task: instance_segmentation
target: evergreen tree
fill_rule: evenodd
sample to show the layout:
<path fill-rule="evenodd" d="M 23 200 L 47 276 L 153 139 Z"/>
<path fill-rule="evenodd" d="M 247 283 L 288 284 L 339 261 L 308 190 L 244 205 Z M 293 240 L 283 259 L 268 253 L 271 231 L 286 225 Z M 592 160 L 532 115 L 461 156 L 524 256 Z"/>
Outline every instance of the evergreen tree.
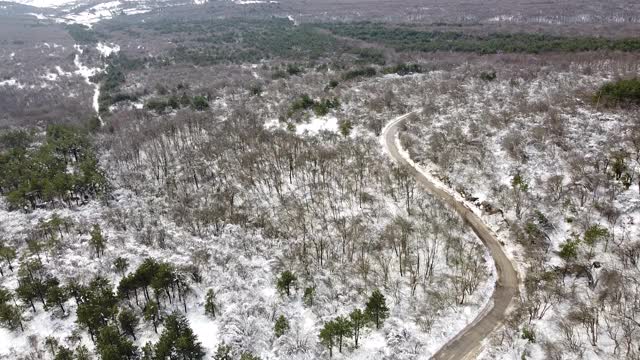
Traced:
<path fill-rule="evenodd" d="M 186 318 L 178 313 L 174 313 L 165 319 L 165 327 L 158 342 L 155 347 L 155 355 L 157 359 L 167 359 L 167 358 L 179 360 L 198 360 L 203 358 L 205 354 L 200 343 L 190 327 Z"/>
<path fill-rule="evenodd" d="M 142 353 L 141 360 L 156 360 L 155 353 L 154 345 L 150 342 L 147 342 L 142 348 Z"/>
<path fill-rule="evenodd" d="M 0 307 L 0 325 L 10 330 L 15 330 L 19 328 L 22 331 L 24 331 L 23 325 L 22 310 L 19 305 L 6 304 L 2 304 Z"/>
<path fill-rule="evenodd" d="M 341 122 L 339 126 L 340 132 L 342 136 L 347 137 L 350 135 L 353 128 L 353 125 L 351 121 L 349 120 L 345 120 Z"/>
<path fill-rule="evenodd" d="M 87 287 L 83 285 L 78 283 L 77 279 L 73 278 L 71 279 L 70 279 L 65 287 L 68 294 L 75 299 L 76 303 L 76 305 L 80 304 L 87 290 Z"/>
<path fill-rule="evenodd" d="M 101 360 L 129 360 L 137 358 L 138 350 L 136 346 L 129 340 L 123 337 L 115 326 L 108 325 L 100 329 L 96 344 L 96 348 L 97 352 L 100 356 Z"/>
<path fill-rule="evenodd" d="M 365 307 L 365 313 L 369 319 L 373 321 L 376 325 L 376 328 L 379 329 L 381 324 L 388 316 L 389 309 L 386 305 L 386 301 L 382 293 L 378 290 L 374 290 L 367 303 Z"/>
<path fill-rule="evenodd" d="M 147 321 L 151 321 L 154 326 L 154 330 L 157 334 L 157 328 L 160 320 L 159 317 L 159 309 L 157 304 L 153 301 L 148 301 L 145 306 L 144 311 L 144 319 Z"/>
<path fill-rule="evenodd" d="M 215 294 L 213 290 L 214 289 L 209 289 L 207 292 L 205 300 L 205 314 L 213 318 L 215 318 L 217 310 L 217 306 L 215 302 Z"/>
<path fill-rule="evenodd" d="M 143 262 L 136 270 L 132 277 L 132 284 L 137 288 L 142 288 L 145 298 L 148 302 L 150 299 L 148 289 L 158 271 L 159 267 L 159 263 L 153 259 L 147 257 Z"/>
<path fill-rule="evenodd" d="M 30 259 L 22 262 L 18 273 L 18 281 L 19 285 L 16 289 L 17 296 L 24 302 L 29 304 L 35 313 L 34 301 L 39 299 L 44 306 L 45 304 L 45 294 L 46 288 L 44 267 L 39 259 Z"/>
<path fill-rule="evenodd" d="M 354 309 L 349 315 L 353 331 L 353 335 L 356 349 L 358 347 L 358 343 L 361 329 L 365 326 L 367 318 L 365 314 L 359 309 Z"/>
<path fill-rule="evenodd" d="M 22 309 L 18 306 L 13 303 L 13 296 L 9 290 L 0 287 L 0 325 L 10 330 L 15 330 L 19 327 L 23 332 L 22 317 Z"/>
<path fill-rule="evenodd" d="M 54 357 L 59 347 L 59 343 L 58 339 L 53 336 L 47 336 L 45 339 L 45 346 L 52 355 Z"/>
<path fill-rule="evenodd" d="M 150 285 L 154 291 L 156 301 L 160 306 L 161 302 L 161 299 L 165 294 L 171 304 L 171 296 L 169 291 L 170 287 L 174 284 L 176 276 L 172 266 L 167 263 L 162 262 L 158 264 L 156 270 L 151 279 Z"/>
<path fill-rule="evenodd" d="M 308 307 L 312 307 L 313 305 L 314 298 L 315 292 L 315 288 L 311 287 L 308 287 L 304 289 L 303 300 L 304 305 Z"/>
<path fill-rule="evenodd" d="M 76 348 L 75 352 L 75 356 L 74 360 L 90 360 L 91 358 L 91 354 L 87 347 L 85 345 L 81 345 Z"/>
<path fill-rule="evenodd" d="M 259 357 L 248 352 L 241 353 L 240 360 L 261 360 Z"/>
<path fill-rule="evenodd" d="M 129 265 L 127 260 L 125 258 L 119 257 L 114 260 L 114 261 L 113 265 L 117 272 L 124 276 L 127 269 Z"/>
<path fill-rule="evenodd" d="M 0 246 L 0 259 L 4 261 L 7 265 L 10 271 L 13 272 L 13 268 L 12 261 L 15 260 L 16 256 L 16 252 L 14 248 L 6 246 Z M 2 266 L 0 266 L 0 275 L 4 277 L 4 273 L 2 271 Z"/>
<path fill-rule="evenodd" d="M 65 287 L 60 287 L 58 279 L 52 278 L 47 282 L 46 299 L 47 306 L 44 308 L 50 308 L 54 305 L 59 307 L 64 314 L 65 312 L 64 303 L 68 300 L 70 296 Z"/>
<path fill-rule="evenodd" d="M 334 321 L 328 321 L 324 326 L 320 332 L 319 337 L 322 344 L 326 346 L 329 350 L 330 357 L 332 357 L 332 350 L 335 342 L 336 332 L 336 327 Z"/>
<path fill-rule="evenodd" d="M 129 299 L 132 291 L 134 293 L 136 305 L 139 305 L 137 293 L 137 285 L 136 280 L 133 275 L 129 275 L 123 277 L 120 281 L 117 288 L 117 293 L 119 298 L 122 299 L 126 298 Z"/>
<path fill-rule="evenodd" d="M 278 338 L 284 335 L 289 329 L 289 325 L 288 320 L 283 316 L 285 315 L 280 315 L 277 319 L 274 326 L 274 334 L 276 338 Z"/>
<path fill-rule="evenodd" d="M 18 298 L 23 302 L 29 305 L 34 313 L 36 311 L 34 302 L 37 298 L 36 292 L 34 288 L 34 284 L 29 280 L 23 278 L 21 282 L 19 279 L 19 284 L 15 291 Z"/>
<path fill-rule="evenodd" d="M 77 321 L 80 326 L 87 329 L 92 339 L 94 339 L 100 329 L 106 325 L 110 319 L 115 319 L 117 300 L 112 291 L 112 286 L 108 280 L 97 276 L 89 285 L 83 295 L 82 300 L 78 305 L 77 310 Z"/>
<path fill-rule="evenodd" d="M 234 360 L 232 354 L 232 347 L 228 345 L 223 343 L 219 345 L 218 346 L 216 352 L 214 355 L 213 359 L 216 360 Z"/>
<path fill-rule="evenodd" d="M 74 360 L 74 354 L 72 350 L 63 346 L 59 346 L 55 356 L 53 360 Z"/>
<path fill-rule="evenodd" d="M 139 320 L 135 313 L 129 309 L 123 309 L 118 316 L 118 320 L 120 327 L 123 333 L 132 337 L 136 341 L 136 337 L 135 333 Z"/>
<path fill-rule="evenodd" d="M 339 351 L 342 352 L 343 342 L 344 338 L 352 335 L 352 326 L 351 322 L 347 318 L 340 316 L 334 320 L 334 331 L 336 336 L 338 340 Z"/>
<path fill-rule="evenodd" d="M 284 293 L 288 296 L 290 296 L 290 289 L 292 285 L 294 285 L 297 280 L 297 278 L 292 272 L 287 270 L 283 272 L 277 281 L 277 287 L 280 292 L 280 293 Z"/>
<path fill-rule="evenodd" d="M 105 244 L 105 240 L 100 227 L 98 224 L 94 224 L 92 229 L 90 233 L 91 237 L 90 242 L 96 253 L 97 257 L 99 257 L 104 254 L 104 250 L 106 246 Z"/>

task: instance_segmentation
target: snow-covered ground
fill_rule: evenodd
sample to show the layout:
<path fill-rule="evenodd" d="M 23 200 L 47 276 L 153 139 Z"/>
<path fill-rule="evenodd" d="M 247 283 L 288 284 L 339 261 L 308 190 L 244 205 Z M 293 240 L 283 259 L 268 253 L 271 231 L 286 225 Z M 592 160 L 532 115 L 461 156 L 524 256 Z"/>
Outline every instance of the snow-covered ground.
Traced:
<path fill-rule="evenodd" d="M 133 8 L 123 6 L 126 5 L 123 1 L 117 0 L 101 3 L 99 4 L 79 12 L 72 10 L 56 21 L 67 23 L 81 24 L 90 27 L 99 21 L 109 19 L 119 14 L 130 15 L 143 14 L 151 11 L 152 9 L 146 5 L 139 5 Z"/>
<path fill-rule="evenodd" d="M 6 80 L 0 81 L 0 86 L 14 86 L 20 88 L 24 88 L 24 85 L 20 83 L 15 79 L 8 79 Z"/>
<path fill-rule="evenodd" d="M 612 77 L 605 73 L 582 75 L 576 65 L 572 72 L 549 72 L 531 81 L 505 80 L 493 82 L 484 82 L 474 77 L 459 78 L 453 94 L 428 92 L 425 111 L 414 118 L 403 136 L 411 146 L 410 156 L 426 168 L 441 185 L 455 188 L 459 198 L 461 189 L 477 203 L 486 200 L 504 211 L 504 219 L 499 215 L 483 216 L 505 245 L 523 277 L 536 276 L 536 271 L 565 269 L 568 263 L 558 255 L 567 239 L 582 238 L 587 227 L 597 224 L 607 229 L 618 245 L 600 243 L 591 258 L 587 245 L 582 245 L 575 266 L 583 266 L 595 280 L 608 276 L 637 277 L 637 272 L 622 263 L 618 250 L 631 247 L 640 230 L 636 225 L 640 215 L 638 189 L 633 186 L 626 190 L 609 175 L 605 176 L 612 183 L 598 183 L 595 192 L 581 204 L 574 196 L 575 186 L 599 171 L 595 158 L 605 159 L 621 149 L 630 149 L 629 136 L 634 128 L 624 110 L 597 110 L 573 93 L 587 93 Z M 532 291 L 522 288 L 523 301 L 547 296 L 547 309 L 541 317 L 504 328 L 486 348 L 483 359 L 545 359 L 572 346 L 576 352 L 575 358 L 614 359 L 622 353 L 613 343 L 621 341 L 624 322 L 608 302 L 598 303 L 597 296 L 608 291 L 599 282 L 590 285 L 584 275 L 566 274 L 558 281 L 557 290 L 541 289 Z M 520 174 L 528 184 L 522 219 L 530 224 L 537 224 L 538 211 L 548 220 L 547 238 L 548 250 L 523 248 L 527 243 L 517 231 L 518 216 L 514 209 L 513 181 L 515 174 Z M 594 315 L 602 322 L 596 326 L 597 343 L 592 346 L 588 331 L 582 331 L 578 310 L 590 313 L 591 305 L 604 307 Z M 425 88 L 438 88 L 438 84 L 453 80 L 438 73 L 421 76 Z M 620 220 L 612 220 L 600 214 L 602 203 L 611 204 Z M 638 165 L 633 158 L 626 158 L 627 169 L 637 175 Z M 533 341 L 521 338 L 524 327 L 532 330 L 537 338 Z M 554 196 L 564 197 L 564 205 L 552 204 Z M 558 291 L 564 294 L 557 298 L 544 291 Z M 537 106 L 548 110 L 526 111 Z M 560 178 L 559 188 L 551 187 Z M 632 333 L 625 333 L 627 339 L 633 339 Z M 574 167 L 581 162 L 581 171 Z M 623 295 L 634 297 L 632 291 Z M 541 251 L 541 255 L 531 255 L 536 251 Z"/>
<path fill-rule="evenodd" d="M 86 83 L 94 86 L 94 93 L 92 101 L 93 107 L 97 114 L 99 110 L 99 104 L 98 102 L 100 94 L 100 84 L 91 82 L 91 77 L 95 75 L 103 69 L 99 68 L 90 68 L 86 66 L 81 62 L 80 58 L 83 52 L 83 48 L 79 45 L 74 46 L 78 52 L 74 58 L 74 63 L 77 69 L 75 73 L 83 77 Z"/>
<path fill-rule="evenodd" d="M 295 129 L 295 133 L 299 135 L 307 135 L 311 136 L 318 135 L 320 132 L 325 131 L 337 133 L 339 129 L 338 120 L 335 116 L 327 115 L 322 117 L 314 116 L 310 117 L 307 121 L 299 124 L 294 124 L 288 125 L 275 119 L 265 122 L 265 128 L 270 129 L 287 129 L 288 126 L 293 126 Z"/>
<path fill-rule="evenodd" d="M 14 2 L 26 5 L 35 6 L 33 7 L 53 8 L 78 3 L 80 0 L 16 0 L 12 2 Z"/>
<path fill-rule="evenodd" d="M 107 57 L 111 55 L 112 54 L 117 54 L 120 50 L 120 46 L 116 44 L 106 44 L 102 42 L 100 42 L 96 45 L 96 49 L 104 56 Z"/>

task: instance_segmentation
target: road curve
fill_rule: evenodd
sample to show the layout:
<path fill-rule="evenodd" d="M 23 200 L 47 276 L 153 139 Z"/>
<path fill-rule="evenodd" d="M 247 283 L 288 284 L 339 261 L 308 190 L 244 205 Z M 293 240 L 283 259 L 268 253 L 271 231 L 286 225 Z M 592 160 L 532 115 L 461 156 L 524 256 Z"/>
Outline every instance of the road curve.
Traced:
<path fill-rule="evenodd" d="M 509 258 L 505 255 L 499 242 L 488 227 L 477 215 L 447 192 L 434 184 L 401 155 L 396 141 L 399 127 L 402 123 L 412 112 L 392 120 L 384 129 L 382 133 L 383 143 L 391 157 L 398 163 L 406 166 L 409 171 L 423 188 L 440 199 L 454 209 L 465 221 L 481 240 L 493 258 L 495 263 L 497 274 L 496 285 L 489 304 L 477 317 L 477 318 L 443 346 L 432 358 L 439 360 L 455 360 L 472 359 L 476 357 L 484 340 L 503 323 L 509 305 L 518 293 L 518 276 Z"/>

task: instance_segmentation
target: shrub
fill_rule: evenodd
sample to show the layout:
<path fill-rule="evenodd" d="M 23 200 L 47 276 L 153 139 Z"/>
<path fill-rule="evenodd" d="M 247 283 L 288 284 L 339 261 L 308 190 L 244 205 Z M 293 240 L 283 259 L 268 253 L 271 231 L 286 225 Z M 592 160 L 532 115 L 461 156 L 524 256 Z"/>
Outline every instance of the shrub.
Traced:
<path fill-rule="evenodd" d="M 526 327 L 525 326 L 522 330 L 522 334 L 521 335 L 522 339 L 525 339 L 532 343 L 534 343 L 536 342 L 536 338 L 534 330 L 530 328 Z"/>
<path fill-rule="evenodd" d="M 594 96 L 594 102 L 606 106 L 621 106 L 640 105 L 640 78 L 633 78 L 631 79 L 625 79 L 607 83 L 602 86 L 596 93 Z"/>
<path fill-rule="evenodd" d="M 352 70 L 347 72 L 343 74 L 343 80 L 347 81 L 350 80 L 362 77 L 372 77 L 376 75 L 377 73 L 376 69 L 371 67 L 367 67 L 367 68 Z"/>
<path fill-rule="evenodd" d="M 195 96 L 192 100 L 192 106 L 195 110 L 199 111 L 203 111 L 209 107 L 208 100 L 203 96 Z"/>

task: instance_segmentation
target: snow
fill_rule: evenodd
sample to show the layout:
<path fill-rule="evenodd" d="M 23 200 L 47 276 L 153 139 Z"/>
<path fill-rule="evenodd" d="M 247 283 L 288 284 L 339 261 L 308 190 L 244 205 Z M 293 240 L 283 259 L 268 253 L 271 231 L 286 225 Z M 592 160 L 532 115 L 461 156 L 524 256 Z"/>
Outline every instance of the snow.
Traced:
<path fill-rule="evenodd" d="M 79 13 L 75 13 L 71 14 L 65 16 L 64 22 L 80 24 L 90 27 L 95 23 L 101 20 L 106 19 L 110 19 L 113 15 L 115 11 L 117 11 L 121 3 L 120 1 L 110 1 L 112 2 L 103 3 L 95 6 Z"/>
<path fill-rule="evenodd" d="M 44 75 L 43 74 L 42 78 L 49 81 L 56 81 L 59 75 L 60 74 L 54 73 L 48 73 Z"/>
<path fill-rule="evenodd" d="M 378 354 L 383 353 L 387 345 L 387 341 L 383 333 L 379 331 L 375 331 L 362 339 L 360 344 L 360 348 L 352 354 L 351 358 L 354 360 L 366 360 L 371 359 L 371 354 Z"/>
<path fill-rule="evenodd" d="M 210 354 L 214 353 L 220 341 L 219 334 L 219 329 L 216 323 L 205 315 L 194 310 L 187 313 L 187 318 L 193 331 L 194 331 L 205 350 Z"/>
<path fill-rule="evenodd" d="M 143 14 L 151 11 L 151 9 L 145 5 L 133 8 L 122 8 L 125 4 L 121 1 L 112 1 L 108 2 L 102 3 L 89 8 L 86 8 L 79 12 L 74 12 L 73 9 L 62 17 L 55 20 L 64 23 L 72 23 L 84 25 L 91 28 L 96 23 L 102 20 L 110 19 L 119 14 L 130 15 Z"/>
<path fill-rule="evenodd" d="M 28 5 L 36 7 L 49 8 L 54 8 L 75 3 L 79 0 L 15 0 L 14 2 L 21 4 Z"/>
<path fill-rule="evenodd" d="M 96 47 L 99 52 L 104 56 L 107 57 L 120 51 L 120 46 L 115 44 L 108 44 L 110 45 L 100 42 L 99 42 Z"/>
<path fill-rule="evenodd" d="M 76 45 L 74 46 L 79 53 L 75 55 L 74 59 L 74 63 L 77 68 L 75 73 L 83 77 L 86 83 L 94 86 L 94 94 L 92 100 L 93 107 L 97 114 L 99 111 L 100 84 L 93 84 L 90 79 L 93 76 L 103 69 L 97 68 L 90 68 L 84 65 L 80 60 L 80 56 L 83 52 L 82 46 Z"/>
<path fill-rule="evenodd" d="M 15 79 L 10 79 L 6 80 L 0 81 L 0 86 L 5 86 L 7 87 L 12 86 L 21 89 L 25 87 L 25 85 L 19 82 Z"/>
<path fill-rule="evenodd" d="M 39 20 L 46 20 L 47 18 L 44 14 L 32 13 L 27 13 L 27 15 L 31 15 L 35 17 Z"/>
<path fill-rule="evenodd" d="M 338 119 L 334 116 L 329 115 L 322 117 L 311 117 L 307 122 L 300 124 L 294 124 L 296 134 L 301 135 L 314 136 L 324 131 L 337 132 L 339 128 Z M 277 119 L 270 119 L 263 124 L 266 129 L 276 129 L 274 128 L 286 129 L 287 125 L 282 123 Z"/>
<path fill-rule="evenodd" d="M 338 124 L 338 119 L 334 116 L 327 116 L 323 117 L 312 117 L 310 122 L 297 125 L 296 128 L 296 133 L 300 135 L 315 135 L 323 131 L 337 132 L 339 127 Z"/>
<path fill-rule="evenodd" d="M 55 68 L 58 74 L 62 76 L 68 76 L 73 74 L 70 72 L 65 72 L 60 66 L 56 66 Z"/>

